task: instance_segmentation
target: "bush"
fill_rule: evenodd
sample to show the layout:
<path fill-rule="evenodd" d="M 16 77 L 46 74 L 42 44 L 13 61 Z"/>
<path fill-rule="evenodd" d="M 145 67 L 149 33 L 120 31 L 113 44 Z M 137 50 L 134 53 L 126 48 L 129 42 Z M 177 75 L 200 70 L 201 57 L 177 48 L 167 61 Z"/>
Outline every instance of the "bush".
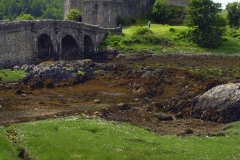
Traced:
<path fill-rule="evenodd" d="M 134 35 L 142 35 L 149 34 L 153 34 L 153 33 L 150 29 L 141 27 L 142 28 L 137 28 L 136 33 L 135 31 Z"/>
<path fill-rule="evenodd" d="M 34 20 L 35 18 L 30 14 L 22 14 L 15 19 L 17 20 Z"/>
<path fill-rule="evenodd" d="M 170 28 L 169 31 L 171 32 L 175 32 L 175 29 L 174 28 Z"/>
<path fill-rule="evenodd" d="M 67 15 L 67 19 L 70 20 L 77 21 L 81 21 L 82 15 L 82 13 L 77 9 L 71 9 L 69 13 Z"/>

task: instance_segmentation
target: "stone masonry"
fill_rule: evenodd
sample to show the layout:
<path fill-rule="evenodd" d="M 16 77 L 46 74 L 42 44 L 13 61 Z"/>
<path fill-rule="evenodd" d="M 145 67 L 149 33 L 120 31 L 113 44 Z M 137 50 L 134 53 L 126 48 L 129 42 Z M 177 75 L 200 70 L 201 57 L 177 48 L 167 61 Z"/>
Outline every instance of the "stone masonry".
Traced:
<path fill-rule="evenodd" d="M 118 16 L 125 18 L 131 18 L 139 16 L 146 16 L 150 11 L 151 13 L 153 5 L 156 0 L 64 0 L 64 17 L 66 20 L 68 14 L 71 9 L 75 8 L 80 10 L 83 14 L 82 21 L 89 24 L 98 25 L 104 27 L 116 27 L 117 25 L 117 21 L 116 21 Z M 187 6 L 187 0 L 167 0 L 167 2 L 171 5 L 184 7 Z"/>
<path fill-rule="evenodd" d="M 66 21 L 48 20 L 35 20 L 33 21 L 0 21 L 0 68 L 6 67 L 10 67 L 14 65 L 18 65 L 26 63 L 32 63 L 37 61 L 40 59 L 46 60 L 49 59 L 60 59 L 64 57 L 74 57 L 80 56 L 84 54 L 96 52 L 98 49 L 99 44 L 103 39 L 108 30 L 114 34 L 118 34 L 122 32 L 121 28 L 104 28 L 79 22 Z"/>

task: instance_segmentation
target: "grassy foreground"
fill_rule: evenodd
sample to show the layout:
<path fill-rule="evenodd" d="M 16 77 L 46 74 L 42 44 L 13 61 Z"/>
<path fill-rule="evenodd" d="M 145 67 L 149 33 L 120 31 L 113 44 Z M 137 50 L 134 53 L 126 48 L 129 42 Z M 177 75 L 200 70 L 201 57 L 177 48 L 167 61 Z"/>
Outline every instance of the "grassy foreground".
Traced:
<path fill-rule="evenodd" d="M 162 136 L 156 135 L 142 128 L 132 126 L 128 124 L 115 122 L 109 122 L 97 119 L 88 119 L 80 117 L 70 117 L 68 118 L 23 123 L 13 125 L 7 128 L 8 133 L 12 140 L 17 141 L 17 147 L 26 149 L 25 155 L 35 160 L 55 160 L 88 159 L 162 159 L 173 159 L 180 160 L 187 159 L 202 160 L 206 159 L 219 160 L 227 160 L 240 159 L 240 124 L 239 122 L 227 125 L 226 128 L 226 132 L 227 136 L 215 137 L 198 137 L 192 136 L 183 138 L 174 136 Z M 6 139 L 6 134 L 3 128 L 0 128 L 0 153 L 0 160 L 16 159 L 16 149 L 14 149 L 12 144 Z"/>

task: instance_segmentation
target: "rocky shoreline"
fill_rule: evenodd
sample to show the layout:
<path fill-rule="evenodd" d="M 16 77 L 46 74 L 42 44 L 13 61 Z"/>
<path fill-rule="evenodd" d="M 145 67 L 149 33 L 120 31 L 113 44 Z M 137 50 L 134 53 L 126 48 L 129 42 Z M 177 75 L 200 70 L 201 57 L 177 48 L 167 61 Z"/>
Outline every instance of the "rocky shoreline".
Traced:
<path fill-rule="evenodd" d="M 26 71 L 27 75 L 22 82 L 18 84 L 14 87 L 4 88 L 0 91 L 1 95 L 0 122 L 6 125 L 12 123 L 73 115 L 86 115 L 95 116 L 110 120 L 120 121 L 124 121 L 138 125 L 144 126 L 155 132 L 162 134 L 207 134 L 207 132 L 217 132 L 221 129 L 222 123 L 239 120 L 236 116 L 233 119 L 236 110 L 232 110 L 233 106 L 221 111 L 217 108 L 209 106 L 209 110 L 205 108 L 201 96 L 206 94 L 211 89 L 226 82 L 215 79 L 174 67 L 167 66 L 166 64 L 185 65 L 198 65 L 200 59 L 204 59 L 202 65 L 218 65 L 219 61 L 225 60 L 231 64 L 232 58 L 221 59 L 221 56 L 210 62 L 208 58 L 199 57 L 199 60 L 191 56 L 165 56 L 143 55 L 142 54 L 131 56 L 119 55 L 109 62 L 105 63 L 98 63 L 89 59 L 83 60 L 70 61 L 44 62 L 38 65 L 23 65 L 14 69 L 22 69 Z M 210 98 L 207 104 L 216 104 Z M 218 97 L 222 92 L 218 93 L 216 92 L 214 97 Z M 238 93 L 233 90 L 228 93 Z M 236 109 L 239 105 L 234 105 Z M 224 101 L 225 106 L 227 101 Z M 227 90 L 224 94 L 227 94 Z"/>

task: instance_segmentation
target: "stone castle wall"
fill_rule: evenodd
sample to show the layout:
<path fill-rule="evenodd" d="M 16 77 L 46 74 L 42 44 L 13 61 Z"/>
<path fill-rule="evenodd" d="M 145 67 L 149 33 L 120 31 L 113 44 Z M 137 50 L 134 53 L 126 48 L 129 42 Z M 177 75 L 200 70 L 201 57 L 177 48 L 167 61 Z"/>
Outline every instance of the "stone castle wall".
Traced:
<path fill-rule="evenodd" d="M 155 0 L 65 0 L 64 17 L 66 20 L 67 18 L 67 14 L 71 9 L 76 8 L 80 10 L 83 14 L 82 21 L 85 23 L 93 24 L 94 25 L 98 25 L 102 27 L 114 27 L 118 26 L 116 20 L 118 16 L 120 16 L 124 18 L 129 18 L 141 16 L 146 15 L 150 12 L 151 12 Z M 187 4 L 187 0 L 167 0 L 171 5 L 180 6 L 186 6 Z"/>

